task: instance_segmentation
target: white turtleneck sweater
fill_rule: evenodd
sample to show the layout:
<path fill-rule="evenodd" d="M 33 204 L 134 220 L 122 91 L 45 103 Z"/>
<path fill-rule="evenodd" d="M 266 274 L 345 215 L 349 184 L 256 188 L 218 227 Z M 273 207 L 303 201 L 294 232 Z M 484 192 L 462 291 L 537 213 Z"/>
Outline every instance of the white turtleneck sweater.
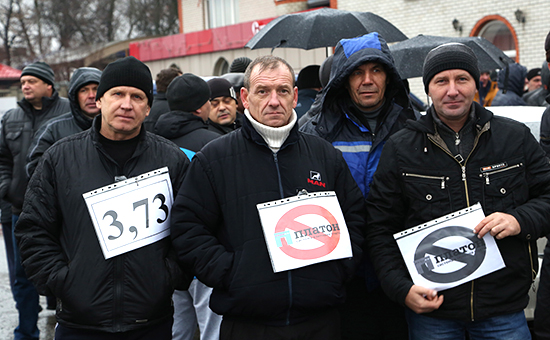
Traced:
<path fill-rule="evenodd" d="M 244 113 L 246 117 L 251 123 L 255 130 L 260 134 L 271 150 L 276 154 L 280 148 L 289 135 L 291 130 L 295 124 L 297 120 L 297 116 L 294 110 L 292 112 L 291 118 L 288 124 L 284 126 L 278 127 L 271 127 L 258 122 L 251 116 L 249 110 L 245 109 Z"/>

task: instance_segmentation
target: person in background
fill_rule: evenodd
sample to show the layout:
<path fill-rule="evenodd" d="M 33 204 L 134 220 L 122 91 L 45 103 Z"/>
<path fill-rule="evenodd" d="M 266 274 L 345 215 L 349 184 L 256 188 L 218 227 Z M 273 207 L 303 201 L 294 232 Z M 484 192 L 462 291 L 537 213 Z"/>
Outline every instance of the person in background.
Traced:
<path fill-rule="evenodd" d="M 320 65 L 309 65 L 304 68 L 299 72 L 298 77 L 296 84 L 298 88 L 298 102 L 295 110 L 297 114 L 299 119 L 308 111 L 315 100 L 315 99 L 320 90 L 321 91 L 322 87 L 319 77 Z"/>
<path fill-rule="evenodd" d="M 70 135 L 89 129 L 91 127 L 93 118 L 101 112 L 96 105 L 96 95 L 97 89 L 102 72 L 95 68 L 83 67 L 74 71 L 70 81 L 68 97 L 71 107 L 71 111 L 57 117 L 47 122 L 37 131 L 29 149 L 27 159 L 26 172 L 29 179 L 31 177 L 35 169 L 42 154 L 52 145 L 59 140 Z"/>
<path fill-rule="evenodd" d="M 534 332 L 537 340 L 550 340 L 550 242 L 547 242 L 545 249 L 541 268 L 539 285 L 537 293 L 537 300 L 534 318 Z M 550 159 L 550 107 L 544 111 L 541 121 L 540 132 L 540 144 L 544 151 L 548 159 Z M 550 31 L 546 37 L 545 43 L 546 59 L 546 69 L 550 68 Z M 550 234 L 545 235 L 548 241 Z M 541 69 L 545 70 L 545 64 Z"/>
<path fill-rule="evenodd" d="M 180 70 L 173 67 L 168 68 L 160 71 L 157 75 L 156 79 L 157 93 L 154 97 L 153 103 L 149 115 L 145 118 L 144 125 L 145 129 L 150 132 L 154 132 L 154 127 L 157 121 L 161 115 L 170 111 L 166 96 L 166 91 L 168 86 L 172 81 L 176 77 L 182 74 Z"/>
<path fill-rule="evenodd" d="M 541 77 L 541 72 L 542 68 L 533 68 L 528 71 L 526 76 L 526 80 L 525 93 L 533 91 L 541 87 L 542 86 Z"/>
<path fill-rule="evenodd" d="M 70 102 L 65 98 L 60 97 L 54 86 L 55 78 L 54 73 L 50 66 L 43 62 L 36 62 L 24 67 L 20 78 L 23 99 L 18 102 L 18 107 L 6 112 L 2 119 L 0 137 L 0 198 L 12 204 L 12 228 L 14 228 L 21 212 L 28 181 L 25 170 L 26 158 L 30 144 L 37 130 L 48 120 L 70 111 Z M 15 300 L 19 315 L 19 324 L 14 332 L 14 340 L 39 340 L 39 331 L 37 327 L 38 314 L 41 309 L 38 294 L 34 286 L 27 278 L 21 263 L 19 248 L 13 239 L 14 258 L 13 259 L 15 279 L 12 292 Z"/>
<path fill-rule="evenodd" d="M 246 70 L 248 66 L 252 61 L 250 58 L 246 57 L 238 57 L 233 60 L 230 66 L 229 71 L 231 73 L 245 73 Z"/>
<path fill-rule="evenodd" d="M 171 111 L 160 117 L 155 127 L 155 132 L 159 135 L 169 139 L 181 148 L 190 159 L 209 142 L 219 137 L 218 133 L 208 130 L 207 122 L 210 111 L 210 89 L 208 84 L 201 78 L 189 72 L 175 78 L 168 87 L 166 94 Z M 198 323 L 201 340 L 218 340 L 221 318 L 208 307 L 212 288 L 206 286 L 195 277 L 187 290 L 176 290 L 173 295 L 174 307 L 174 323 L 172 329 L 172 340 L 193 340 Z"/>
<path fill-rule="evenodd" d="M 244 108 L 240 94 L 241 90 L 244 86 L 244 73 L 226 73 L 219 77 L 228 80 L 231 84 L 232 85 L 236 95 L 237 103 L 237 110 L 238 116 L 244 114 Z"/>
<path fill-rule="evenodd" d="M 209 130 L 221 134 L 225 134 L 233 131 L 241 127 L 243 117 L 237 113 L 237 96 L 231 83 L 225 79 L 221 78 L 212 78 L 207 83 L 210 89 L 211 95 L 210 103 L 211 107 L 209 118 Z"/>
<path fill-rule="evenodd" d="M 490 106 L 525 106 L 526 104 L 522 98 L 527 70 L 524 66 L 516 63 L 508 65 L 498 73 L 498 87 L 499 89 Z"/>
<path fill-rule="evenodd" d="M 546 107 L 550 106 L 549 99 L 550 101 L 550 93 L 549 89 L 550 81 L 550 71 L 548 67 L 548 62 L 544 61 L 541 67 L 541 86 L 537 89 L 524 93 L 522 97 L 528 106 L 542 106 Z"/>
<path fill-rule="evenodd" d="M 496 95 L 498 91 L 498 87 L 497 82 L 491 80 L 490 75 L 491 71 L 487 70 L 483 70 L 485 71 L 480 72 L 479 83 L 479 89 L 474 98 L 474 102 L 475 101 L 485 107 L 491 106 L 492 102 Z"/>

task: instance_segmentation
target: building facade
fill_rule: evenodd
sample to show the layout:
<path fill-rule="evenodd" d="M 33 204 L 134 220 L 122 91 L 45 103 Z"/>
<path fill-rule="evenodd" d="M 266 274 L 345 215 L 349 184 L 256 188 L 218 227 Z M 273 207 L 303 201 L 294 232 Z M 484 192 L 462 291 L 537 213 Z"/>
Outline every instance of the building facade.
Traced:
<path fill-rule="evenodd" d="M 546 35 L 550 29 L 547 0 L 504 0 L 497 2 L 486 0 L 466 0 L 454 3 L 438 0 L 399 0 L 377 1 L 351 0 L 180 0 L 180 34 L 131 44 L 129 53 L 146 62 L 154 75 L 174 62 L 185 72 L 191 72 L 203 76 L 216 76 L 225 73 L 234 58 L 242 56 L 254 58 L 260 55 L 272 53 L 287 59 L 296 71 L 310 64 L 321 64 L 328 54 L 324 48 L 309 51 L 287 48 L 271 50 L 267 49 L 251 50 L 243 47 L 254 33 L 274 18 L 284 14 L 307 10 L 319 6 L 324 6 L 352 11 L 367 11 L 379 15 L 392 23 L 410 38 L 419 34 L 447 36 L 473 36 L 482 35 L 528 69 L 541 66 L 545 57 L 543 45 Z M 420 79 L 410 79 L 413 93 L 424 95 Z"/>

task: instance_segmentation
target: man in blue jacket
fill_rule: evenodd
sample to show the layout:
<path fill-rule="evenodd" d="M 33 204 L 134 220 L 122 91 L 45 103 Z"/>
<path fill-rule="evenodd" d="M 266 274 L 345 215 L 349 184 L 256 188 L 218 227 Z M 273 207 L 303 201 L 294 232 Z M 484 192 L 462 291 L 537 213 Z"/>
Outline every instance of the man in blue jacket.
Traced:
<path fill-rule="evenodd" d="M 300 130 L 319 136 L 332 143 L 337 149 L 341 150 L 355 180 L 366 197 L 384 145 L 388 137 L 403 127 L 407 119 L 416 119 L 415 113 L 411 107 L 408 95 L 398 73 L 386 42 L 376 33 L 371 33 L 361 37 L 341 40 L 337 45 L 332 63 L 331 78 L 324 91 L 324 97 L 314 116 Z M 356 276 L 347 286 L 347 299 L 341 310 L 343 339 L 363 339 L 367 338 L 388 339 L 407 339 L 407 329 L 403 308 L 390 300 L 384 293 L 381 288 L 369 259 L 366 255 Z"/>

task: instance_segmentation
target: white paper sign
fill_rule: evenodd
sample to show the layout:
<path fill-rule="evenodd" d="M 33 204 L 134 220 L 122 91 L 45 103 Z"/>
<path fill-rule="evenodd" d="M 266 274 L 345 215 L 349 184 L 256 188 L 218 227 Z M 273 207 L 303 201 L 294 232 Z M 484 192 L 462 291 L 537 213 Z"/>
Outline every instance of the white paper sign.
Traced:
<path fill-rule="evenodd" d="M 122 254 L 153 243 L 170 235 L 170 212 L 173 202 L 173 193 L 168 168 L 163 168 L 153 171 L 88 192 L 83 195 L 105 258 L 106 259 Z"/>
<path fill-rule="evenodd" d="M 488 232 L 480 239 L 472 232 L 475 227 L 485 216 L 479 203 L 477 204 L 404 231 L 394 235 L 414 284 L 439 291 L 457 286 L 488 274 L 505 267 L 502 257 L 494 239 Z"/>
<path fill-rule="evenodd" d="M 298 268 L 326 261 L 352 257 L 352 251 L 349 233 L 335 192 L 316 192 L 260 204 L 257 205 L 264 233 L 274 272 L 279 272 Z"/>

